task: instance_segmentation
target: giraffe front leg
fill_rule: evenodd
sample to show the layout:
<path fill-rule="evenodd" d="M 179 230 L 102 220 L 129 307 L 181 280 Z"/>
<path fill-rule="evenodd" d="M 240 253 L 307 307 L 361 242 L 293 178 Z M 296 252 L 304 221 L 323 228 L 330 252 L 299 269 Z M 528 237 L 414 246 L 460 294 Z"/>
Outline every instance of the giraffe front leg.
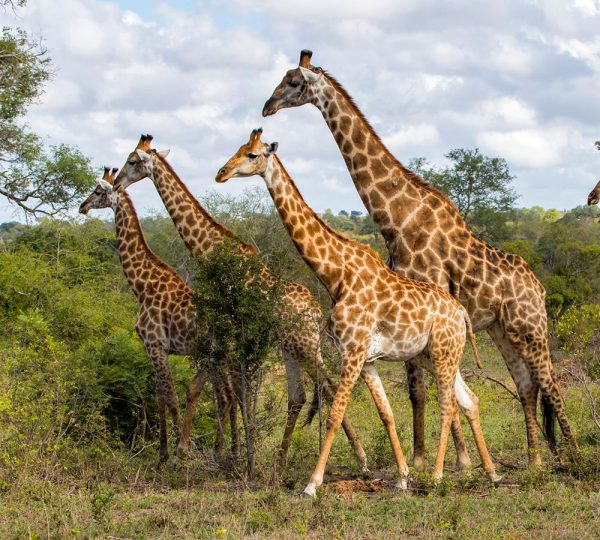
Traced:
<path fill-rule="evenodd" d="M 366 354 L 362 351 L 344 352 L 343 357 L 343 366 L 340 381 L 331 407 L 329 413 L 327 433 L 314 471 L 307 486 L 303 491 L 303 495 L 314 497 L 316 494 L 316 489 L 322 484 L 325 467 L 330 453 L 334 438 L 340 426 L 352 391 L 361 372 L 363 362 Z"/>
<path fill-rule="evenodd" d="M 393 412 L 386 395 L 382 382 L 374 365 L 370 363 L 364 365 L 361 374 L 371 393 L 377 408 L 380 417 L 386 429 L 393 451 L 398 471 L 399 477 L 396 487 L 405 491 L 408 486 L 408 476 L 409 472 L 405 457 L 398 438 Z"/>
<path fill-rule="evenodd" d="M 342 420 L 342 426 L 350 445 L 354 451 L 355 457 L 362 473 L 365 474 L 369 472 L 367 465 L 367 458 L 366 453 L 346 413 Z M 322 373 L 323 384 L 322 385 L 323 393 L 328 402 L 332 403 L 334 398 L 336 386 L 329 375 L 319 355 L 318 363 L 320 372 Z M 316 374 L 311 372 L 311 376 L 318 385 L 319 379 Z"/>

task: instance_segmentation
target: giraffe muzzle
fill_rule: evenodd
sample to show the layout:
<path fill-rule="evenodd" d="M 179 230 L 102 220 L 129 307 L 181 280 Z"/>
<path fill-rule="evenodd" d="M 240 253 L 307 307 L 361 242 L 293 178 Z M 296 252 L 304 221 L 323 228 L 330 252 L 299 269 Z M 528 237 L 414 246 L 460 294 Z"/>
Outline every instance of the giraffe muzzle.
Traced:
<path fill-rule="evenodd" d="M 79 213 L 83 215 L 87 215 L 89 210 L 85 202 L 81 204 L 79 208 Z"/>
<path fill-rule="evenodd" d="M 264 106 L 262 111 L 262 115 L 263 117 L 267 117 L 276 113 L 278 109 L 276 102 L 273 98 L 269 98 L 271 99 L 267 100 Z"/>
<path fill-rule="evenodd" d="M 598 194 L 596 190 L 594 190 L 589 194 L 587 202 L 588 205 L 594 205 L 598 204 L 599 200 Z"/>

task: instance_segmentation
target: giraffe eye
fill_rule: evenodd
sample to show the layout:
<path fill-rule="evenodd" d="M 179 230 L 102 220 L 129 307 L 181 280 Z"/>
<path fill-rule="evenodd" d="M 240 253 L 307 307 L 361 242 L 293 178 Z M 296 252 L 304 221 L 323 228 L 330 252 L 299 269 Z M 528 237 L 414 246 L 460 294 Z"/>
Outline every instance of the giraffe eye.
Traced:
<path fill-rule="evenodd" d="M 252 153 L 248 153 L 247 156 L 249 159 L 253 160 L 257 158 L 259 156 L 256 154 Z"/>

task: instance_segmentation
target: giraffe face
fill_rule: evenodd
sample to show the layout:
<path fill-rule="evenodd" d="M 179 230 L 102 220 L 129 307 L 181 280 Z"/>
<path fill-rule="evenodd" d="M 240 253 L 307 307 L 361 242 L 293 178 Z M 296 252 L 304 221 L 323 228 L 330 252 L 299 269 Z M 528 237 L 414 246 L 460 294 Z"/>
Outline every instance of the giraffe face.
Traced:
<path fill-rule="evenodd" d="M 100 209 L 109 208 L 116 209 L 117 201 L 117 194 L 112 185 L 114 181 L 115 175 L 118 169 L 114 168 L 111 172 L 109 168 L 105 168 L 103 177 L 95 189 L 80 206 L 79 211 L 81 214 L 86 215 L 90 209 Z"/>
<path fill-rule="evenodd" d="M 599 181 L 594 188 L 590 193 L 588 197 L 588 205 L 597 205 L 600 200 L 600 181 Z"/>
<path fill-rule="evenodd" d="M 126 162 L 119 173 L 115 181 L 115 190 L 121 189 L 125 189 L 130 185 L 143 179 L 148 177 L 152 179 L 154 172 L 154 161 L 150 152 L 137 147 L 128 157 Z"/>
<path fill-rule="evenodd" d="M 267 168 L 269 160 L 272 154 L 276 151 L 278 144 L 276 142 L 269 144 L 263 143 L 260 138 L 263 130 L 260 128 L 252 131 L 248 142 L 240 147 L 239 149 L 218 172 L 216 179 L 217 183 L 222 183 L 233 177 L 247 177 L 257 175 L 263 175 Z"/>
<path fill-rule="evenodd" d="M 272 95 L 265 104 L 262 113 L 264 117 L 272 115 L 282 108 L 286 108 L 297 107 L 314 101 L 316 86 L 323 76 L 322 71 L 318 68 L 298 66 L 299 67 L 288 71 L 281 82 L 275 89 Z"/>

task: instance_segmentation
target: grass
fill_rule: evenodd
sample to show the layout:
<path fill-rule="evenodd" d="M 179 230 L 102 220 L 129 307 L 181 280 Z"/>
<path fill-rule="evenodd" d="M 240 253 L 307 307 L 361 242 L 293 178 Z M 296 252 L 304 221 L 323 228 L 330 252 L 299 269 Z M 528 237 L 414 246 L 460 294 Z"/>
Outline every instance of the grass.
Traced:
<path fill-rule="evenodd" d="M 94 457 L 71 465 L 69 471 L 46 478 L 34 470 L 22 470 L 12 484 L 0 486 L 0 538 L 206 538 L 217 539 L 252 538 L 516 538 L 600 538 L 600 487 L 598 431 L 592 424 L 583 394 L 576 385 L 563 387 L 569 415 L 583 452 L 575 462 L 566 458 L 559 468 L 544 446 L 544 470 L 527 471 L 522 407 L 506 391 L 490 380 L 471 379 L 467 382 L 480 398 L 483 429 L 490 450 L 505 480 L 499 488 L 491 487 L 478 467 L 466 474 L 454 471 L 454 451 L 451 444 L 447 455 L 445 480 L 436 487 L 427 474 L 415 474 L 409 494 L 396 493 L 392 488 L 394 476 L 391 451 L 368 391 L 362 384 L 355 390 L 349 413 L 370 459 L 370 479 L 382 479 L 376 492 L 355 491 L 352 486 L 369 486 L 369 482 L 339 482 L 361 477 L 342 433 L 336 438 L 324 486 L 313 501 L 297 497 L 310 476 L 318 451 L 318 422 L 296 431 L 290 452 L 288 468 L 279 485 L 270 485 L 271 465 L 283 427 L 285 402 L 282 376 L 277 374 L 271 384 L 264 386 L 264 401 L 269 404 L 269 417 L 263 422 L 265 431 L 258 458 L 259 478 L 249 484 L 231 474 L 227 479 L 204 448 L 197 448 L 193 456 L 175 468 L 168 466 L 156 470 L 156 448 L 150 447 L 136 456 L 115 449 L 100 460 Z M 394 408 L 400 438 L 407 455 L 412 447 L 410 409 L 401 366 L 381 362 L 378 366 Z M 426 419 L 428 462 L 431 467 L 437 442 L 438 422 L 435 389 L 431 386 Z M 487 374 L 509 383 L 508 373 L 494 351 L 482 339 L 481 350 Z M 474 464 L 479 463 L 466 421 L 463 425 Z M 472 364 L 467 358 L 465 370 Z"/>

